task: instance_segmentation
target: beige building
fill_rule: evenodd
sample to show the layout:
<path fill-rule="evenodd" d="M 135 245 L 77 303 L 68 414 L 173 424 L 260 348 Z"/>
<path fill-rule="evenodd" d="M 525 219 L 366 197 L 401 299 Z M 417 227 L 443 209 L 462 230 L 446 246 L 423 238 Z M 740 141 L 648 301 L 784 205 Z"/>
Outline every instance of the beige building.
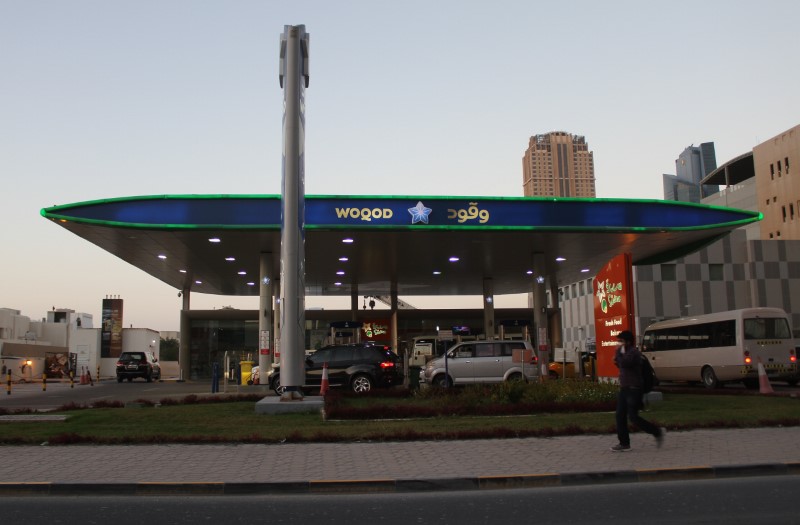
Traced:
<path fill-rule="evenodd" d="M 763 213 L 764 218 L 760 225 L 762 239 L 788 240 L 800 240 L 800 124 L 758 145 L 753 148 L 753 161 L 756 178 L 756 192 L 758 200 L 758 210 Z"/>
<path fill-rule="evenodd" d="M 596 196 L 593 154 L 589 149 L 584 137 L 561 131 L 531 136 L 523 158 L 523 195 L 529 196 L 584 197 L 592 198 Z"/>
<path fill-rule="evenodd" d="M 790 314 L 795 337 L 800 339 L 800 181 L 794 181 L 800 174 L 800 124 L 756 146 L 752 149 L 726 162 L 703 179 L 701 184 L 719 187 L 719 191 L 702 198 L 702 204 L 758 211 L 764 215 L 764 220 L 739 228 L 715 242 L 687 256 L 667 263 L 634 267 L 637 334 L 641 334 L 650 323 L 664 319 L 753 307 L 778 307 Z M 588 279 L 584 282 L 560 285 L 558 295 L 564 348 L 586 348 L 594 339 L 592 281 Z"/>

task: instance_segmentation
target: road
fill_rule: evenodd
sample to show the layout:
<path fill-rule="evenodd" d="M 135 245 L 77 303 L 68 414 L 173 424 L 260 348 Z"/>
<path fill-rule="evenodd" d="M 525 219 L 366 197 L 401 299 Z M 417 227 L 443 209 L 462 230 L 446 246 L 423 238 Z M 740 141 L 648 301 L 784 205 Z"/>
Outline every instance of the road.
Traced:
<path fill-rule="evenodd" d="M 8 385 L 4 384 L 0 396 L 0 408 L 12 409 L 53 410 L 70 403 L 87 406 L 100 402 L 118 401 L 124 403 L 144 399 L 157 402 L 165 398 L 182 398 L 188 395 L 200 396 L 250 394 L 269 396 L 276 395 L 265 385 L 248 386 L 226 385 L 220 384 L 220 393 L 212 394 L 210 381 L 194 381 L 190 382 L 164 381 L 148 383 L 138 379 L 131 382 L 117 383 L 114 379 L 95 382 L 93 386 L 75 384 L 71 387 L 69 382 L 48 382 L 44 391 L 41 383 L 11 384 L 11 394 L 7 393 Z M 678 383 L 665 383 L 658 388 L 666 392 L 674 391 L 703 393 L 709 391 L 701 386 L 690 386 Z M 800 386 L 791 387 L 782 382 L 776 382 L 771 385 L 777 394 L 800 395 Z M 716 391 L 721 393 L 727 390 L 744 390 L 743 385 L 733 384 Z"/>
<path fill-rule="evenodd" d="M 721 523 L 728 525 L 751 524 L 800 524 L 796 492 L 800 476 L 775 476 L 693 481 L 638 483 L 620 483 L 532 489 L 496 490 L 402 494 L 382 494 L 205 496 L 201 497 L 185 496 L 77 496 L 15 497 L 1 498 L 3 522 L 69 524 L 113 523 L 117 525 L 222 523 L 325 524 L 379 523 L 389 525 L 397 524 L 456 523 L 464 525 L 510 523 L 616 525 Z"/>
<path fill-rule="evenodd" d="M 180 398 L 190 395 L 206 396 L 219 395 L 253 394 L 274 395 L 265 385 L 253 386 L 244 386 L 228 385 L 226 389 L 220 384 L 220 394 L 212 394 L 210 381 L 205 382 L 199 381 L 189 382 L 165 381 L 149 383 L 138 379 L 131 382 L 102 381 L 95 382 L 93 386 L 75 384 L 71 387 L 69 382 L 48 382 L 44 391 L 41 383 L 11 384 L 11 394 L 8 394 L 8 384 L 3 385 L 3 389 L 0 393 L 0 408 L 15 409 L 54 410 L 68 403 L 88 406 L 100 402 L 118 401 L 124 403 L 144 399 L 157 402 L 165 398 Z"/>

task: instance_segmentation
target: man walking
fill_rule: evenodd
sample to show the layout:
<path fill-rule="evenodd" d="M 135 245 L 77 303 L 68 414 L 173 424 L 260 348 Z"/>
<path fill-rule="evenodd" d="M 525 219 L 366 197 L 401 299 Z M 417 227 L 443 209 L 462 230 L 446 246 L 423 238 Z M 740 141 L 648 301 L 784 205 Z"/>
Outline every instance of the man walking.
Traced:
<path fill-rule="evenodd" d="M 635 346 L 633 333 L 627 330 L 619 332 L 617 339 L 622 343 L 617 349 L 613 360 L 619 371 L 619 383 L 620 387 L 616 410 L 616 426 L 619 443 L 610 449 L 616 452 L 622 452 L 630 450 L 630 439 L 627 419 L 645 432 L 654 436 L 656 440 L 656 445 L 660 448 L 663 443 L 665 430 L 639 416 L 639 411 L 642 405 L 642 390 L 641 365 L 642 355 L 639 349 Z"/>

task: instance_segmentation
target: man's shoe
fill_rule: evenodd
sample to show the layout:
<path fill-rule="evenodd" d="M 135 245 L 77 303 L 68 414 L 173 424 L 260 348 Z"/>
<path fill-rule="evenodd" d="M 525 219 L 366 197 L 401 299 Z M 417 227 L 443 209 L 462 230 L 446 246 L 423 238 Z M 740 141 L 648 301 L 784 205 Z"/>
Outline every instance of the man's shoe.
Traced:
<path fill-rule="evenodd" d="M 665 428 L 661 427 L 663 428 L 660 428 L 660 433 L 656 436 L 655 436 L 657 448 L 661 448 L 663 445 L 664 440 L 666 432 L 667 432 Z"/>
<path fill-rule="evenodd" d="M 609 450 L 616 452 L 623 452 L 628 451 L 631 449 L 630 445 L 626 445 L 618 444 L 619 445 L 612 446 Z"/>

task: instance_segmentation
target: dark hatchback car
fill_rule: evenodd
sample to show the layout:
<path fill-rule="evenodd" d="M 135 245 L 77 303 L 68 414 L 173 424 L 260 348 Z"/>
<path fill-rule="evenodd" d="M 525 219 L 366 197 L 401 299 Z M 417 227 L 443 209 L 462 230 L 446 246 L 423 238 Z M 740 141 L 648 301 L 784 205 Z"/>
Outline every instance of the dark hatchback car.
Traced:
<path fill-rule="evenodd" d="M 321 383 L 324 363 L 328 364 L 328 381 L 330 387 L 345 387 L 356 393 L 365 393 L 374 388 L 385 388 L 397 385 L 402 383 L 402 365 L 399 357 L 386 346 L 366 343 L 355 343 L 351 344 L 332 345 L 321 348 L 306 358 L 305 365 L 305 383 L 302 390 L 319 390 Z M 284 390 L 280 382 L 280 366 L 273 366 L 268 379 L 270 388 L 280 395 Z"/>
<path fill-rule="evenodd" d="M 116 364 L 116 373 L 117 381 L 122 382 L 124 378 L 130 381 L 137 377 L 143 378 L 148 382 L 161 379 L 161 370 L 156 358 L 152 352 L 137 352 L 122 352 Z"/>

